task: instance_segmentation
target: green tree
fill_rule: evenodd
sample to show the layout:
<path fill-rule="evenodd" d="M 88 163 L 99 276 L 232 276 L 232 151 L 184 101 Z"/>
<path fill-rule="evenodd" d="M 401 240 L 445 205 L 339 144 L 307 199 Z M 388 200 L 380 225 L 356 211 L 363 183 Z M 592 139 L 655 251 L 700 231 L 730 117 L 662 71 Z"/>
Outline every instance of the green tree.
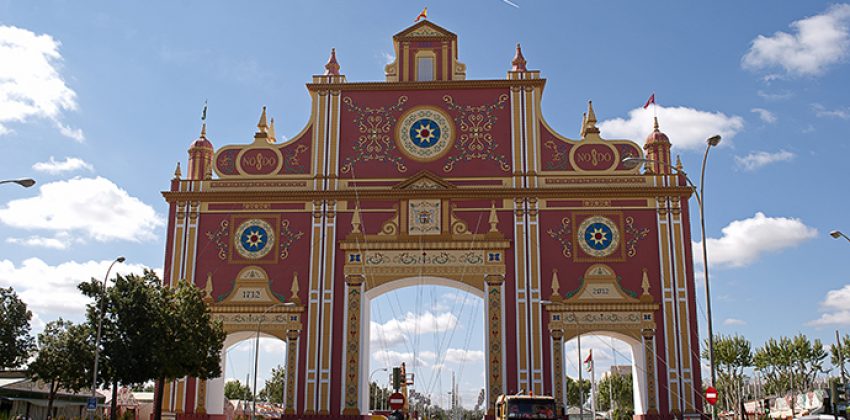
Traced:
<path fill-rule="evenodd" d="M 744 379 L 744 369 L 753 366 L 754 358 L 750 341 L 739 335 L 729 336 L 717 335 L 714 340 L 714 358 L 715 368 L 718 373 L 716 387 L 723 398 L 718 403 L 720 409 L 733 409 L 738 408 L 743 397 L 740 391 L 743 387 Z M 706 340 L 706 347 L 702 355 L 704 359 L 709 360 L 708 344 Z"/>
<path fill-rule="evenodd" d="M 799 334 L 793 338 L 781 337 L 778 341 L 772 338 L 767 341 L 763 347 L 756 351 L 754 359 L 755 365 L 765 376 L 765 389 L 767 393 L 783 395 L 788 392 L 795 393 L 812 389 L 817 374 L 825 372 L 823 364 L 828 355 L 819 339 L 811 341 L 803 334 Z"/>
<path fill-rule="evenodd" d="M 201 379 L 209 379 L 221 375 L 220 356 L 226 335 L 221 322 L 212 320 L 209 309 L 203 299 L 203 292 L 193 285 L 181 280 L 171 288 L 160 288 L 156 305 L 160 310 L 157 315 L 155 333 L 150 339 L 149 348 L 153 351 L 152 378 L 156 379 L 158 389 L 163 390 L 166 379 L 174 379 L 189 376 Z M 161 420 L 162 392 L 157 392 L 154 404 L 154 420 Z M 146 272 L 146 276 L 156 276 L 151 272 Z"/>
<path fill-rule="evenodd" d="M 94 351 L 91 335 L 87 325 L 77 325 L 60 319 L 47 324 L 44 330 L 38 337 L 38 354 L 35 360 L 29 365 L 29 372 L 32 377 L 43 381 L 49 385 L 48 396 L 48 411 L 52 416 L 53 404 L 56 393 L 60 388 L 76 391 L 88 387 L 91 371 L 89 367 L 93 365 Z"/>
<path fill-rule="evenodd" d="M 243 385 L 240 381 L 236 380 L 230 380 L 225 383 L 224 391 L 226 399 L 235 400 L 251 400 L 252 394 L 251 390 L 247 385 Z"/>
<path fill-rule="evenodd" d="M 284 366 L 278 365 L 277 367 L 272 369 L 272 375 L 271 379 L 265 381 L 265 387 L 259 392 L 258 399 L 272 403 L 283 404 L 283 392 L 285 384 L 285 376 L 286 374 Z"/>
<path fill-rule="evenodd" d="M 589 380 L 583 379 L 580 383 L 567 376 L 566 384 L 567 390 L 567 403 L 571 406 L 579 406 L 582 401 L 587 402 L 589 399 L 591 384 Z M 583 394 L 583 399 L 579 397 Z"/>
<path fill-rule="evenodd" d="M 19 299 L 15 291 L 11 288 L 0 288 L 0 370 L 20 367 L 26 362 L 34 347 L 33 339 L 30 335 L 30 322 L 32 315 L 23 301 Z"/>
<path fill-rule="evenodd" d="M 850 363 L 850 334 L 845 334 L 845 336 L 840 340 L 838 344 L 830 344 L 830 359 L 833 366 L 839 368 L 839 375 L 841 368 L 840 363 L 839 350 L 845 364 L 844 368 L 847 369 L 847 364 Z"/>
<path fill-rule="evenodd" d="M 611 398 L 613 397 L 613 406 L 615 409 L 615 418 L 631 418 L 634 411 L 633 404 L 634 403 L 632 378 L 631 374 L 623 375 L 611 374 L 602 379 L 597 386 L 598 409 L 603 410 L 611 410 L 612 406 Z"/>

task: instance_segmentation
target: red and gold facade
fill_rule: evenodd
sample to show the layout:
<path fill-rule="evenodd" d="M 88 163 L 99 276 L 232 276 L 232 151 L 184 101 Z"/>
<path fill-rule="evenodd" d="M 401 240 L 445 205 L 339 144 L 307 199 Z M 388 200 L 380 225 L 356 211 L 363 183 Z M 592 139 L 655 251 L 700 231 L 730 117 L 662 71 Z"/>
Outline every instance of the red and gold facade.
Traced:
<path fill-rule="evenodd" d="M 394 36 L 396 61 L 386 67 L 386 82 L 347 82 L 333 53 L 324 73 L 308 84 L 313 112 L 305 128 L 285 143 L 276 143 L 273 123 L 263 114 L 252 142 L 214 148 L 205 135 L 191 146 L 187 178 L 178 173 L 164 196 L 170 205 L 165 273 L 168 282 L 186 277 L 205 290 L 212 309 L 233 337 L 245 337 L 260 329 L 287 342 L 286 413 L 324 415 L 330 418 L 363 413 L 366 378 L 369 297 L 423 276 L 472 291 L 484 298 L 486 313 L 487 396 L 490 407 L 498 394 L 523 389 L 565 400 L 563 344 L 581 333 L 609 333 L 632 344 L 640 395 L 637 414 L 650 417 L 695 416 L 702 410 L 698 338 L 688 208 L 689 189 L 682 178 L 661 167 L 642 172 L 621 163 L 626 156 L 644 157 L 644 150 L 630 140 L 603 140 L 590 105 L 577 140 L 556 134 L 543 119 L 540 103 L 545 83 L 538 71 L 529 71 L 518 47 L 506 80 L 466 80 L 455 34 L 425 20 Z M 189 378 L 171 383 L 165 390 L 164 409 L 180 416 L 217 418 L 222 412 L 223 382 Z M 669 141 L 659 131 L 645 147 L 647 156 L 669 163 Z"/>

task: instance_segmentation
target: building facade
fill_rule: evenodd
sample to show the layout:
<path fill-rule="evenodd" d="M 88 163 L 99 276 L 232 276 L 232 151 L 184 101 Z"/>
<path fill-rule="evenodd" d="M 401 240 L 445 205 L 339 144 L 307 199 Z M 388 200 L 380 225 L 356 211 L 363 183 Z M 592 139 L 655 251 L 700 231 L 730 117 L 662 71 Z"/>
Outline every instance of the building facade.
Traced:
<path fill-rule="evenodd" d="M 518 44 L 504 80 L 467 80 L 456 34 L 425 20 L 393 36 L 396 61 L 386 66 L 385 82 L 348 82 L 333 51 L 323 73 L 308 83 L 312 113 L 303 131 L 280 144 L 264 108 L 252 142 L 214 147 L 204 130 L 190 148 L 185 177 L 179 167 L 164 197 L 170 205 L 165 270 L 166 283 L 185 278 L 204 290 L 215 317 L 224 322 L 230 344 L 261 332 L 287 342 L 286 412 L 293 415 L 358 416 L 368 410 L 369 301 L 385 292 L 415 284 L 447 285 L 468 291 L 483 299 L 485 311 L 486 402 L 490 410 L 498 394 L 524 390 L 553 395 L 565 404 L 564 342 L 584 333 L 609 334 L 632 345 L 637 417 L 698 416 L 702 410 L 699 352 L 688 207 L 691 190 L 671 166 L 669 140 L 656 126 L 642 147 L 630 140 L 603 140 L 590 103 L 575 140 L 556 133 L 542 117 L 541 100 L 546 80 L 528 68 Z M 185 417 L 219 417 L 223 412 L 223 379 L 172 381 L 164 390 L 164 410 Z M 650 158 L 658 162 L 640 171 L 621 162 L 627 156 Z"/>

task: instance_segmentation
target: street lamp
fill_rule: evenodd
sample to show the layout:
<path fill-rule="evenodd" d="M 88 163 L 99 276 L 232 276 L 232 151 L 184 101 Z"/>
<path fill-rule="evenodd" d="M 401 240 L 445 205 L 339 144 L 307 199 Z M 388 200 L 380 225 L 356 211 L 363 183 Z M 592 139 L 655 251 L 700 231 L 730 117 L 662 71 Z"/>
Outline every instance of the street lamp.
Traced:
<path fill-rule="evenodd" d="M 634 157 L 626 157 L 622 161 L 626 168 L 633 168 L 646 163 L 655 163 L 660 164 L 673 170 L 678 174 L 684 176 L 689 185 L 694 188 L 698 206 L 700 219 L 703 260 L 707 324 L 709 344 L 709 360 L 712 386 L 716 385 L 716 372 L 714 360 L 714 341 L 712 319 L 710 293 L 709 273 L 705 227 L 704 208 L 704 185 L 706 164 L 709 150 L 720 143 L 721 139 L 721 135 L 714 135 L 706 140 L 707 144 L 702 162 L 699 191 L 696 191 L 696 187 L 684 171 L 667 163 L 657 161 L 650 159 Z M 712 409 L 712 419 L 715 415 L 715 411 Z"/>
<path fill-rule="evenodd" d="M 99 347 L 101 338 L 102 324 L 104 316 L 104 312 L 103 303 L 106 298 L 107 283 L 110 271 L 116 263 L 123 263 L 126 257 L 120 256 L 113 260 L 108 269 L 104 278 L 103 287 L 103 294 L 99 306 L 99 313 L 97 330 L 95 344 L 95 352 L 93 376 L 92 388 L 91 392 L 92 394 L 92 398 L 96 398 L 96 387 L 98 374 L 99 352 Z M 26 187 L 33 185 L 36 181 L 28 180 L 33 182 L 28 185 L 20 184 Z M 94 414 L 90 413 L 90 419 Z"/>
<path fill-rule="evenodd" d="M 1 180 L 0 179 L 0 184 L 9 183 L 14 183 L 22 186 L 26 188 L 33 186 L 36 182 L 34 179 L 28 178 L 23 178 L 23 179 Z"/>
<path fill-rule="evenodd" d="M 256 418 L 256 410 L 257 380 L 258 364 L 259 342 L 261 325 L 264 320 L 267 313 L 274 308 L 283 306 L 288 307 L 295 306 L 294 302 L 278 302 L 266 308 L 259 319 L 257 325 L 256 333 L 254 367 L 253 395 L 252 402 L 252 419 Z"/>
<path fill-rule="evenodd" d="M 833 238 L 838 239 L 842 237 L 849 241 L 850 241 L 850 237 L 849 237 L 840 231 L 836 230 L 834 230 L 829 233 Z"/>
<path fill-rule="evenodd" d="M 369 376 L 369 384 L 370 390 L 371 392 L 371 387 L 372 379 L 373 375 L 378 372 L 381 371 L 387 372 L 388 370 L 387 366 L 382 368 L 379 368 L 371 372 Z M 370 412 L 372 408 L 370 405 Z M 376 407 L 377 405 L 377 400 L 376 402 Z M 371 397 L 371 393 L 370 391 L 370 395 Z M 382 391 L 381 394 L 382 396 Z"/>

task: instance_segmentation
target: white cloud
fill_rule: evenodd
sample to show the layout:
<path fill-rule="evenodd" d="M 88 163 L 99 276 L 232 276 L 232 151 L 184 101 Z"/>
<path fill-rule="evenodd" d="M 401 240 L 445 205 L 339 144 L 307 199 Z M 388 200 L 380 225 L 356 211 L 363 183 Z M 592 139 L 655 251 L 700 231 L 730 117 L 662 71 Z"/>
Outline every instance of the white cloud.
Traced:
<path fill-rule="evenodd" d="M 97 241 L 123 240 L 136 241 L 155 239 L 154 230 L 164 224 L 162 216 L 158 215 L 152 207 L 133 197 L 108 179 L 97 177 L 95 178 L 79 178 L 45 184 L 40 187 L 38 196 L 10 201 L 5 208 L 0 209 L 0 222 L 13 227 L 25 229 L 39 229 L 70 234 L 78 232 Z"/>
<path fill-rule="evenodd" d="M 67 240 L 63 240 L 56 237 L 52 238 L 37 236 L 32 236 L 25 238 L 7 238 L 6 243 L 35 247 L 39 247 L 63 250 L 68 248 L 69 244 Z"/>
<path fill-rule="evenodd" d="M 33 118 L 43 118 L 52 121 L 62 135 L 81 141 L 85 138 L 81 129 L 73 129 L 61 122 L 62 112 L 77 110 L 76 93 L 66 85 L 59 71 L 59 64 L 62 59 L 59 49 L 60 43 L 47 34 L 39 35 L 25 29 L 0 25 L 0 63 L 14 63 L 14 65 L 0 65 L 0 135 L 10 132 L 9 123 L 23 123 Z"/>
<path fill-rule="evenodd" d="M 373 348 L 383 348 L 406 342 L 410 342 L 414 333 L 423 334 L 437 332 L 443 332 L 455 327 L 457 324 L 457 317 L 451 313 L 444 313 L 436 316 L 430 312 L 426 312 L 418 316 L 408 312 L 402 320 L 393 319 L 381 324 L 374 322 L 370 322 L 370 344 Z"/>
<path fill-rule="evenodd" d="M 69 172 L 84 169 L 93 173 L 94 169 L 92 165 L 79 158 L 73 157 L 67 157 L 62 161 L 56 161 L 52 155 L 47 162 L 38 162 L 33 165 L 32 168 L 37 171 L 55 175 L 65 172 Z"/>
<path fill-rule="evenodd" d="M 784 249 L 796 246 L 805 241 L 814 238 L 817 234 L 817 230 L 804 224 L 799 218 L 768 217 L 760 211 L 751 218 L 733 221 L 721 230 L 723 235 L 720 239 L 708 238 L 708 251 L 709 261 L 712 266 L 721 266 L 740 267 L 753 263 L 765 253 L 780 251 Z M 702 255 L 701 242 L 693 242 L 693 255 L 698 256 Z M 701 258 L 695 258 L 694 264 L 702 266 Z"/>
<path fill-rule="evenodd" d="M 789 161 L 795 158 L 795 154 L 781 149 L 780 151 L 773 153 L 762 151 L 751 152 L 745 156 L 735 156 L 736 163 L 739 167 L 749 171 L 753 171 L 769 164 L 784 161 Z"/>
<path fill-rule="evenodd" d="M 428 367 L 430 362 L 425 357 L 430 354 L 433 357 L 433 352 L 424 352 L 416 354 L 416 362 L 414 365 L 414 354 L 410 352 L 402 352 L 391 350 L 379 350 L 371 352 L 374 363 L 374 366 L 384 366 L 388 367 L 399 366 L 402 362 L 412 371 L 413 366 Z"/>
<path fill-rule="evenodd" d="M 84 319 L 84 309 L 89 300 L 76 289 L 78 283 L 87 282 L 93 277 L 101 281 L 112 261 L 93 261 L 79 262 L 71 261 L 52 266 L 38 258 L 25 259 L 19 266 L 8 260 L 0 260 L 0 283 L 14 288 L 21 298 L 38 319 L 48 321 L 61 317 L 79 322 Z M 141 274 L 145 266 L 137 264 L 116 264 L 109 276 L 114 278 L 115 273 L 125 274 L 134 273 Z"/>
<path fill-rule="evenodd" d="M 752 42 L 751 48 L 742 59 L 742 67 L 753 70 L 780 67 L 789 75 L 812 76 L 824 73 L 828 67 L 844 60 L 847 56 L 850 45 L 850 34 L 848 34 L 848 23 L 850 23 L 850 4 L 841 4 L 830 7 L 825 13 L 805 18 L 791 23 L 792 33 L 777 31 L 771 36 L 758 35 Z"/>
<path fill-rule="evenodd" d="M 850 108 L 846 108 L 828 109 L 821 104 L 815 103 L 812 107 L 817 117 L 828 118 L 837 118 L 846 120 L 850 119 Z"/>
<path fill-rule="evenodd" d="M 840 289 L 828 291 L 826 296 L 821 305 L 821 309 L 824 313 L 817 319 L 809 322 L 807 325 L 819 327 L 831 325 L 850 325 L 850 307 L 847 306 L 850 301 L 850 283 Z"/>
<path fill-rule="evenodd" d="M 386 52 L 382 52 L 382 56 L 385 62 L 385 64 L 392 64 L 395 60 L 396 59 L 394 55 L 395 54 L 393 54 Z"/>
<path fill-rule="evenodd" d="M 758 96 L 768 101 L 778 101 L 788 99 L 792 97 L 793 93 L 789 91 L 783 91 L 778 93 L 768 92 L 762 90 L 758 90 L 757 93 Z"/>
<path fill-rule="evenodd" d="M 727 326 L 731 326 L 746 325 L 746 321 L 745 321 L 738 319 L 732 318 L 728 318 L 723 321 L 723 324 Z"/>
<path fill-rule="evenodd" d="M 687 107 L 667 107 L 657 106 L 656 110 L 658 117 L 661 131 L 667 134 L 673 147 L 687 149 L 700 149 L 705 147 L 706 139 L 715 134 L 720 134 L 727 142 L 743 129 L 744 119 L 738 116 L 728 116 L 724 113 L 703 111 Z M 605 138 L 625 138 L 643 142 L 648 134 L 652 131 L 653 111 L 639 107 L 630 111 L 628 119 L 618 118 L 603 121 L 599 124 L 602 134 Z"/>
<path fill-rule="evenodd" d="M 759 118 L 765 123 L 772 124 L 776 122 L 777 120 L 776 116 L 771 111 L 761 108 L 752 108 L 751 112 L 758 114 Z"/>
<path fill-rule="evenodd" d="M 444 363 L 453 363 L 458 364 L 483 362 L 485 355 L 483 351 L 477 350 L 468 350 L 451 348 L 446 351 L 444 358 Z"/>

